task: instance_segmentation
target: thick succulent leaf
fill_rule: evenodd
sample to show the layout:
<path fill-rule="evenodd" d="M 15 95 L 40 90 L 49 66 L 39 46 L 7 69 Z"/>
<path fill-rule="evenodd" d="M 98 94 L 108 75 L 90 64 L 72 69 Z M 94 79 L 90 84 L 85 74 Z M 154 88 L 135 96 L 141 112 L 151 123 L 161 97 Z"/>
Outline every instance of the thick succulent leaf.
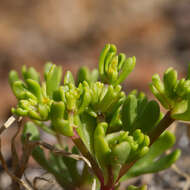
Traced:
<path fill-rule="evenodd" d="M 120 142 L 122 143 L 116 145 L 112 150 L 110 154 L 110 162 L 112 166 L 112 170 L 114 177 L 114 181 L 116 181 L 118 177 L 120 170 L 122 166 L 127 160 L 130 153 L 131 147 L 129 143 L 125 141 L 124 142 Z"/>
<path fill-rule="evenodd" d="M 99 75 L 99 73 L 97 69 L 93 69 L 90 76 L 92 76 L 90 78 L 90 82 L 93 83 L 97 81 L 98 81 Z"/>
<path fill-rule="evenodd" d="M 75 85 L 74 77 L 73 76 L 71 72 L 69 71 L 67 71 L 64 77 L 64 85 L 68 85 L 71 84 Z"/>
<path fill-rule="evenodd" d="M 77 77 L 77 86 L 80 82 L 81 84 L 84 80 L 85 81 L 89 82 L 89 71 L 88 67 L 84 67 L 86 66 L 82 67 L 78 70 Z"/>
<path fill-rule="evenodd" d="M 40 81 L 40 77 L 38 72 L 32 67 L 27 68 L 25 65 L 22 67 L 22 75 L 25 81 L 28 79 L 30 79 L 34 80 L 38 82 Z"/>
<path fill-rule="evenodd" d="M 133 125 L 137 117 L 137 100 L 136 96 L 132 95 L 129 95 L 126 99 L 123 106 L 122 111 L 122 119 L 124 130 L 128 131 L 132 131 L 133 129 Z"/>
<path fill-rule="evenodd" d="M 54 91 L 58 90 L 59 88 L 59 86 L 61 82 L 62 72 L 62 68 L 60 66 L 52 65 L 48 64 L 46 67 L 45 80 L 46 78 L 46 87 L 47 95 L 50 97 L 52 97 Z"/>
<path fill-rule="evenodd" d="M 12 85 L 12 88 L 13 92 L 16 97 L 16 98 L 20 99 L 24 99 L 26 94 L 25 94 L 27 90 L 25 85 L 22 81 L 18 80 L 19 81 L 15 81 Z"/>
<path fill-rule="evenodd" d="M 143 133 L 147 133 L 150 132 L 155 125 L 159 119 L 160 115 L 160 109 L 158 103 L 156 101 L 152 100 L 153 101 L 148 102 L 143 110 L 141 114 L 140 113 L 137 120 L 134 124 L 134 129 L 141 129 Z"/>
<path fill-rule="evenodd" d="M 115 53 L 117 50 L 115 46 L 111 44 L 106 44 L 106 45 L 102 51 L 99 59 L 99 71 L 101 79 L 104 80 L 105 76 L 105 62 L 107 58 L 108 52 L 109 54 L 113 52 Z"/>
<path fill-rule="evenodd" d="M 174 145 L 175 141 L 175 136 L 169 132 L 168 131 L 164 133 L 163 133 L 158 139 L 150 148 L 149 152 L 143 157 L 135 163 L 133 167 L 122 177 L 121 181 L 122 181 L 129 178 L 149 173 L 159 172 L 160 171 L 168 168 L 178 159 L 180 155 L 180 151 L 178 150 L 176 150 L 166 155 L 163 155 L 163 153 Z"/>
<path fill-rule="evenodd" d="M 176 70 L 172 69 L 174 68 L 169 68 L 169 70 L 168 68 L 164 74 L 163 80 L 164 84 L 165 92 L 168 97 L 171 98 L 175 97 L 175 93 L 174 90 L 176 86 L 177 82 L 177 74 Z"/>
<path fill-rule="evenodd" d="M 85 113 L 83 113 L 80 117 L 80 121 L 78 117 L 78 125 L 77 129 L 76 129 L 79 135 L 86 147 L 92 155 L 93 153 L 94 155 L 94 132 L 96 125 L 96 119 Z"/>
<path fill-rule="evenodd" d="M 88 69 L 89 68 L 84 66 L 82 67 L 78 70 L 77 77 L 77 86 L 80 82 L 81 83 L 84 81 L 89 82 L 87 83 L 91 84 L 97 81 L 98 79 L 99 74 L 97 69 L 94 69 L 92 72 Z"/>
<path fill-rule="evenodd" d="M 27 122 L 24 126 L 22 133 L 21 139 L 23 143 L 25 141 L 28 135 L 29 135 L 29 140 L 33 141 L 38 140 L 40 140 L 40 134 L 38 129 L 36 125 L 32 122 Z"/>
<path fill-rule="evenodd" d="M 110 152 L 111 151 L 109 147 L 108 143 L 105 138 L 106 131 L 108 127 L 108 124 L 106 122 L 102 122 L 98 124 L 94 132 L 94 149 L 96 157 L 98 161 L 98 162 L 103 169 L 107 164 L 107 160 Z"/>
<path fill-rule="evenodd" d="M 128 75 L 132 72 L 135 66 L 136 62 L 136 58 L 135 57 L 131 57 L 127 59 L 123 65 L 121 71 L 121 73 L 120 73 L 118 78 L 114 84 L 115 85 L 117 85 L 123 82 Z"/>
<path fill-rule="evenodd" d="M 40 103 L 41 101 L 42 103 L 42 98 L 43 100 L 42 95 L 42 90 L 40 84 L 36 81 L 32 79 L 27 79 L 26 81 L 28 89 L 32 94 L 36 96 Z"/>
<path fill-rule="evenodd" d="M 183 101 L 178 104 L 175 108 L 176 109 L 173 109 L 171 113 L 171 117 L 178 120 L 189 121 L 190 121 L 190 94 L 187 101 Z"/>
<path fill-rule="evenodd" d="M 13 83 L 19 80 L 18 73 L 14 70 L 12 70 L 9 74 L 9 82 L 12 88 Z"/>

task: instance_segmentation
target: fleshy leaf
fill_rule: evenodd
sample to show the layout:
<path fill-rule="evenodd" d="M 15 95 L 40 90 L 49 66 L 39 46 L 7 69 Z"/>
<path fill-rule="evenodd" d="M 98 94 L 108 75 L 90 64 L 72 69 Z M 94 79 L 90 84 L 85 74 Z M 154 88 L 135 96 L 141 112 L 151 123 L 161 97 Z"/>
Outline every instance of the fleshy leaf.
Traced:
<path fill-rule="evenodd" d="M 158 139 L 150 148 L 149 152 L 143 157 L 135 163 L 133 167 L 121 178 L 121 181 L 125 180 L 129 178 L 134 177 L 145 174 L 150 173 L 154 173 L 168 168 L 178 159 L 180 155 L 180 151 L 178 150 L 176 150 L 166 155 L 162 156 L 164 152 L 173 146 L 175 142 L 175 136 L 169 132 L 168 131 L 164 133 L 158 138 Z"/>

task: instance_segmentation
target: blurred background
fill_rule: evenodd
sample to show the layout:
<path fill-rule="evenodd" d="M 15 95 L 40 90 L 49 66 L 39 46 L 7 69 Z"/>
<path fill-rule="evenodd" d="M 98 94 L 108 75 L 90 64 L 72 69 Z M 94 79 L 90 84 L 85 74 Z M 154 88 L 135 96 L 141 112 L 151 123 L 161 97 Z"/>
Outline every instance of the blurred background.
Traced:
<path fill-rule="evenodd" d="M 113 43 L 117 45 L 119 51 L 125 53 L 129 56 L 136 56 L 137 60 L 137 64 L 135 70 L 126 81 L 125 86 L 129 90 L 135 88 L 146 91 L 150 95 L 148 84 L 151 80 L 151 76 L 156 72 L 163 73 L 165 69 L 172 66 L 179 70 L 179 75 L 183 77 L 186 73 L 188 63 L 190 60 L 190 0 L 142 0 L 138 1 L 124 0 L 108 0 L 110 1 L 96 0 L 92 1 L 86 0 L 21 0 L 0 0 L 0 90 L 1 94 L 0 105 L 0 120 L 2 124 L 10 114 L 10 108 L 16 104 L 16 100 L 12 94 L 8 84 L 8 74 L 11 69 L 20 70 L 23 64 L 34 67 L 41 72 L 46 61 L 50 61 L 62 65 L 64 71 L 70 69 L 75 75 L 78 68 L 82 65 L 86 65 L 92 68 L 97 67 L 99 54 L 106 43 Z"/>

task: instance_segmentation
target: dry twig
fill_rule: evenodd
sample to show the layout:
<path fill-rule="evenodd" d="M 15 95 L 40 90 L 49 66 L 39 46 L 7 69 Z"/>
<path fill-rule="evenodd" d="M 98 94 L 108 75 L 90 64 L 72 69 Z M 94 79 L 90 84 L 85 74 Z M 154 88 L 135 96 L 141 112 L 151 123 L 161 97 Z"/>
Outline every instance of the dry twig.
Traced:
<path fill-rule="evenodd" d="M 6 161 L 5 161 L 1 151 L 1 138 L 0 140 L 0 158 L 2 165 L 2 166 L 5 170 L 7 174 L 11 177 L 11 179 L 15 181 L 22 186 L 27 190 L 32 190 L 25 182 L 14 175 L 10 172 L 7 166 Z"/>

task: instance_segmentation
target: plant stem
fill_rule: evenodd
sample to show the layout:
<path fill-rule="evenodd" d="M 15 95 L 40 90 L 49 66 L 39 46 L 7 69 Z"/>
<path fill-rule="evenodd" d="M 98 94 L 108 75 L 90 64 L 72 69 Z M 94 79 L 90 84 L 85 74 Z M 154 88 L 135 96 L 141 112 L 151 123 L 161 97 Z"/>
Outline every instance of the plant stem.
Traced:
<path fill-rule="evenodd" d="M 101 184 L 104 184 L 104 178 L 102 172 L 97 163 L 86 148 L 84 144 L 77 133 L 75 129 L 74 131 L 74 135 L 71 138 L 73 142 L 79 150 L 83 156 L 89 160 L 91 164 L 92 169 L 93 171 L 100 181 Z"/>
<path fill-rule="evenodd" d="M 171 119 L 171 114 L 169 110 L 164 117 L 158 124 L 151 132 L 149 135 L 150 139 L 150 146 L 154 143 L 163 132 L 176 120 L 172 118 Z"/>
<path fill-rule="evenodd" d="M 108 180 L 107 185 L 101 184 L 101 189 L 99 190 L 114 190 L 115 183 L 114 182 L 114 178 L 111 165 L 109 165 L 108 168 L 109 176 Z"/>
<path fill-rule="evenodd" d="M 114 187 L 104 186 L 105 185 L 101 186 L 100 190 L 114 190 Z"/>

